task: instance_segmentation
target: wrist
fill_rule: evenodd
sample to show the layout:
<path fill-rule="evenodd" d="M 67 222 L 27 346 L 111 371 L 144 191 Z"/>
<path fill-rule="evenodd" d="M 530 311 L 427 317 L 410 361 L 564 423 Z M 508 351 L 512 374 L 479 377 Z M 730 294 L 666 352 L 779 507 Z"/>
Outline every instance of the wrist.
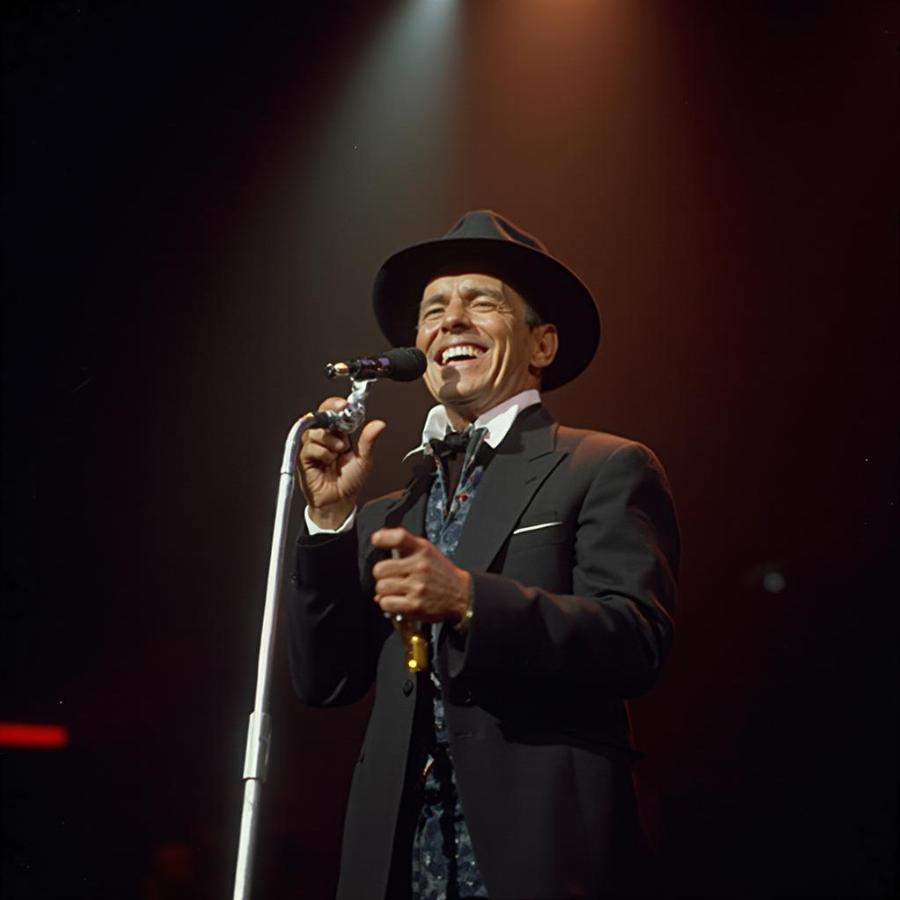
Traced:
<path fill-rule="evenodd" d="M 310 519 L 317 527 L 328 530 L 335 530 L 341 527 L 355 508 L 355 503 L 345 504 L 334 504 L 322 507 L 315 507 L 308 504 L 307 511 Z"/>
<path fill-rule="evenodd" d="M 459 616 L 458 620 L 454 625 L 454 629 L 461 634 L 467 633 L 473 617 L 473 587 L 471 574 L 463 569 L 462 572 L 464 589 L 459 609 Z"/>

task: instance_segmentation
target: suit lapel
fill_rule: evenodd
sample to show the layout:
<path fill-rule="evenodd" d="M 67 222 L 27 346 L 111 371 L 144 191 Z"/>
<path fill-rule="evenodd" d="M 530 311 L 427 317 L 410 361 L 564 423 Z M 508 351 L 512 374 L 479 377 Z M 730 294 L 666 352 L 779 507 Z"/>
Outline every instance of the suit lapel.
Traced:
<path fill-rule="evenodd" d="M 412 479 L 398 499 L 385 510 L 384 527 L 403 527 L 415 535 L 423 535 L 427 500 L 431 480 L 434 470 L 434 461 L 429 457 L 420 461 L 414 466 Z"/>
<path fill-rule="evenodd" d="M 556 424 L 542 405 L 524 410 L 496 450 L 479 483 L 454 559 L 456 564 L 469 571 L 486 571 L 539 487 L 567 453 L 555 450 Z"/>

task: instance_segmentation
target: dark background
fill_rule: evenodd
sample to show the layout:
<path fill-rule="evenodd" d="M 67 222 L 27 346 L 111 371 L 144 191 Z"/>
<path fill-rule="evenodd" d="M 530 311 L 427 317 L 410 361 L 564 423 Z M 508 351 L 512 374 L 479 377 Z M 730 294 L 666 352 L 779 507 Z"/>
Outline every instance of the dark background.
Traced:
<path fill-rule="evenodd" d="M 894 897 L 897 791 L 897 222 L 897 5 L 886 3 L 629 3 L 606 0 L 415 0 L 288 7 L 62 1 L 8 4 L 3 15 L 2 201 L 3 253 L 2 413 L 3 592 L 1 720 L 66 724 L 72 741 L 64 751 L 2 750 L 3 895 L 16 898 L 221 897 L 230 892 L 242 792 L 240 773 L 251 701 L 278 464 L 290 422 L 331 391 L 321 363 L 382 347 L 367 302 L 377 265 L 398 247 L 441 234 L 468 208 L 494 207 L 544 239 L 596 291 L 605 325 L 602 350 L 584 377 L 545 399 L 560 420 L 642 439 L 664 460 L 679 504 L 685 548 L 677 648 L 658 688 L 633 705 L 642 799 L 671 897 Z M 276 664 L 272 769 L 265 789 L 257 897 L 327 897 L 333 892 L 344 799 L 367 708 L 305 710 L 291 696 L 282 654 Z M 371 494 L 398 486 L 428 400 L 420 386 L 379 385 L 370 410 L 389 421 Z"/>

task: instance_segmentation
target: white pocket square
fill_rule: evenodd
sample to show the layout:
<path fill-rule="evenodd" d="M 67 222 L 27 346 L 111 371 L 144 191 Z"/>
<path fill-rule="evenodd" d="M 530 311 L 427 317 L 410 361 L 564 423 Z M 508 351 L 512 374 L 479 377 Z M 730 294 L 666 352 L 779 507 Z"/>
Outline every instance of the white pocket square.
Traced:
<path fill-rule="evenodd" d="M 540 523 L 540 524 L 525 526 L 515 529 L 512 533 L 512 535 L 533 531 L 557 525 L 564 524 L 560 521 L 551 521 L 553 522 Z"/>

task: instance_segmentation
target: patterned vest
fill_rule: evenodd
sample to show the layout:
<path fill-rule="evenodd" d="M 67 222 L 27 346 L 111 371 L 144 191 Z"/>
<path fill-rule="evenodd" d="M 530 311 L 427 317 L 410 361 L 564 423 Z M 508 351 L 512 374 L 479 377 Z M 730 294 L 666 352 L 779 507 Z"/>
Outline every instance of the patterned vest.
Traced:
<path fill-rule="evenodd" d="M 473 853 L 471 840 L 457 791 L 439 678 L 433 665 L 427 685 L 431 692 L 434 731 L 422 776 L 422 803 L 414 835 L 412 857 L 412 897 L 416 900 L 441 900 L 466 897 L 487 897 L 487 893 Z M 458 485 L 452 497 L 447 496 L 446 470 L 439 460 L 426 507 L 426 537 L 452 561 L 484 469 L 480 452 L 486 435 L 486 428 L 473 430 L 466 450 Z M 432 659 L 436 658 L 436 641 L 439 625 L 432 628 Z"/>

